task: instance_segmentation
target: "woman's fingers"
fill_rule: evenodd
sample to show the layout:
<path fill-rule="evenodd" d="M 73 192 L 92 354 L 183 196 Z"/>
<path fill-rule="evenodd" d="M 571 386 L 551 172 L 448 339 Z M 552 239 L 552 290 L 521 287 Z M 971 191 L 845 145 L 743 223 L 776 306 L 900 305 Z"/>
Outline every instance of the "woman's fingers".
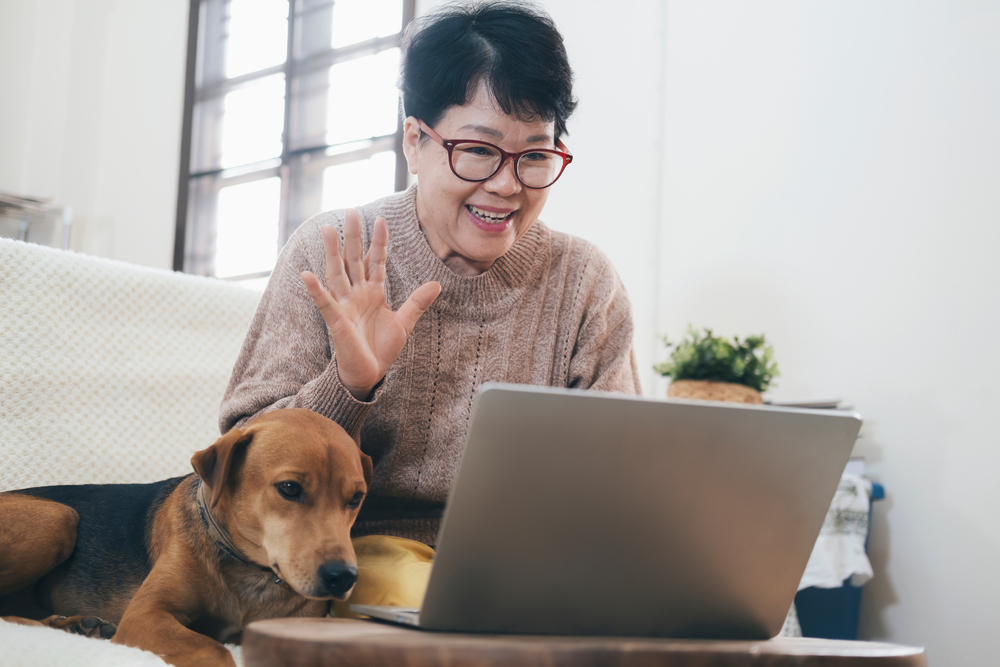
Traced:
<path fill-rule="evenodd" d="M 338 320 L 340 316 L 340 307 L 336 300 L 322 285 L 317 276 L 307 270 L 299 274 L 307 290 L 317 308 L 319 309 L 326 322 L 330 325 Z"/>
<path fill-rule="evenodd" d="M 429 282 L 414 290 L 396 313 L 391 312 L 383 291 L 386 269 L 388 238 L 387 224 L 383 218 L 377 218 L 372 231 L 372 241 L 367 255 L 363 255 L 360 218 L 356 211 L 348 210 L 345 216 L 342 245 L 335 229 L 331 227 L 322 227 L 327 260 L 327 287 L 323 286 L 317 277 L 309 271 L 302 272 L 301 277 L 306 288 L 327 324 L 339 350 L 342 343 L 346 345 L 346 351 L 359 358 L 375 351 L 387 332 L 381 328 L 389 325 L 389 338 L 398 340 L 398 326 L 402 327 L 407 337 L 411 334 L 416 322 L 440 294 L 441 286 L 436 282 Z M 362 333 L 361 338 L 339 339 L 335 332 L 345 327 Z M 379 364 L 391 365 L 400 350 L 394 350 L 392 359 L 379 359 Z M 342 374 L 341 380 L 351 387 L 351 378 Z M 350 371 L 346 366 L 341 366 L 341 372 Z M 397 325 L 390 325 L 394 316 Z"/>
<path fill-rule="evenodd" d="M 321 228 L 324 243 L 326 259 L 326 269 L 327 287 L 335 298 L 342 298 L 350 292 L 351 282 L 345 270 L 344 261 L 341 253 L 338 233 L 334 227 L 328 225 Z"/>
<path fill-rule="evenodd" d="M 344 237 L 345 265 L 351 284 L 357 284 L 365 279 L 364 259 L 361 235 L 361 226 L 360 217 L 356 210 L 348 209 L 345 216 L 344 227 Z"/>
<path fill-rule="evenodd" d="M 382 283 L 385 279 L 385 266 L 387 255 L 387 244 L 388 236 L 387 227 L 384 219 L 380 217 L 376 219 L 372 238 L 372 242 L 365 260 L 367 278 L 372 281 Z"/>
<path fill-rule="evenodd" d="M 403 326 L 408 337 L 410 335 L 418 319 L 430 306 L 440 293 L 441 285 L 437 282 L 428 282 L 414 290 L 406 301 L 397 312 L 397 318 Z"/>

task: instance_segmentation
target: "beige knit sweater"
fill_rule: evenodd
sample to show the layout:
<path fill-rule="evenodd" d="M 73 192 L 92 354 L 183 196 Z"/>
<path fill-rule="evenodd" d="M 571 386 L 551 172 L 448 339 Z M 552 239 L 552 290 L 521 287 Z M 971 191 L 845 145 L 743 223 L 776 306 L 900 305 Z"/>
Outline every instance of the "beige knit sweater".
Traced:
<path fill-rule="evenodd" d="M 385 217 L 389 232 L 386 284 L 387 302 L 395 311 L 420 284 L 436 279 L 442 286 L 441 294 L 416 325 L 403 350 L 370 401 L 358 401 L 341 385 L 326 325 L 301 282 L 300 273 L 307 269 L 323 279 L 326 261 L 319 227 L 330 224 L 342 230 L 343 210 L 319 214 L 301 226 L 285 246 L 251 324 L 221 406 L 220 425 L 223 433 L 272 408 L 305 407 L 339 422 L 374 460 L 374 479 L 353 534 L 389 534 L 435 544 L 443 508 L 460 457 L 476 389 L 490 381 L 639 393 L 640 386 L 632 344 L 633 328 L 629 299 L 609 260 L 594 245 L 536 222 L 521 239 L 484 274 L 468 278 L 453 273 L 432 251 L 417 223 L 414 188 L 359 208 L 366 252 L 376 217 Z"/>

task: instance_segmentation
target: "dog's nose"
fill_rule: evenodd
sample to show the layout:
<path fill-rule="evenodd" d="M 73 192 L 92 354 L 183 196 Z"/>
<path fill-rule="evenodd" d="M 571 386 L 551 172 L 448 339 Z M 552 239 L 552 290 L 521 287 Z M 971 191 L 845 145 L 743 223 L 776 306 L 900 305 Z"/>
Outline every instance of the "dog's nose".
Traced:
<path fill-rule="evenodd" d="M 319 577 L 327 591 L 332 595 L 338 597 L 342 596 L 347 593 L 355 583 L 357 579 L 357 567 L 338 561 L 330 561 L 321 565 L 319 569 Z"/>

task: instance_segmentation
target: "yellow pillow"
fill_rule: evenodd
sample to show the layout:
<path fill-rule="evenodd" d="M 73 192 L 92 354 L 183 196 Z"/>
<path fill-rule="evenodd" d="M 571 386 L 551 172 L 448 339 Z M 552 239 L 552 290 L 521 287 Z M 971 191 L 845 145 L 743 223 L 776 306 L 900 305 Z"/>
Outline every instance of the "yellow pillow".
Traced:
<path fill-rule="evenodd" d="M 429 578 L 434 555 L 433 549 L 423 543 L 403 538 L 380 535 L 369 535 L 352 540 L 358 563 L 358 579 L 350 597 L 344 601 L 333 601 L 329 616 L 341 618 L 364 618 L 349 611 L 350 604 L 361 604 L 417 608 L 421 606 Z"/>

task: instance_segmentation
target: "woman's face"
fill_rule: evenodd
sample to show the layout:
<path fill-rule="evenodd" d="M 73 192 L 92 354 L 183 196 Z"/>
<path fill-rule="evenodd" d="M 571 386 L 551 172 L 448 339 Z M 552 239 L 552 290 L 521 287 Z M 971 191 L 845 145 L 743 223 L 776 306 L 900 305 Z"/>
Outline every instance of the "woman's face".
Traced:
<path fill-rule="evenodd" d="M 470 182 L 458 178 L 450 168 L 447 150 L 433 140 L 419 141 L 420 131 L 416 118 L 408 117 L 404 124 L 404 149 L 410 172 L 416 175 L 419 184 L 416 203 L 418 219 L 432 249 L 454 272 L 463 275 L 477 275 L 485 271 L 517 241 L 536 221 L 547 199 L 548 189 L 528 189 L 516 179 L 513 162 L 507 159 L 498 173 L 486 181 Z M 474 99 L 465 105 L 450 107 L 433 129 L 446 140 L 468 139 L 489 142 L 511 153 L 537 148 L 554 148 L 554 122 L 538 120 L 525 122 L 498 109 L 490 93 L 481 87 Z"/>

